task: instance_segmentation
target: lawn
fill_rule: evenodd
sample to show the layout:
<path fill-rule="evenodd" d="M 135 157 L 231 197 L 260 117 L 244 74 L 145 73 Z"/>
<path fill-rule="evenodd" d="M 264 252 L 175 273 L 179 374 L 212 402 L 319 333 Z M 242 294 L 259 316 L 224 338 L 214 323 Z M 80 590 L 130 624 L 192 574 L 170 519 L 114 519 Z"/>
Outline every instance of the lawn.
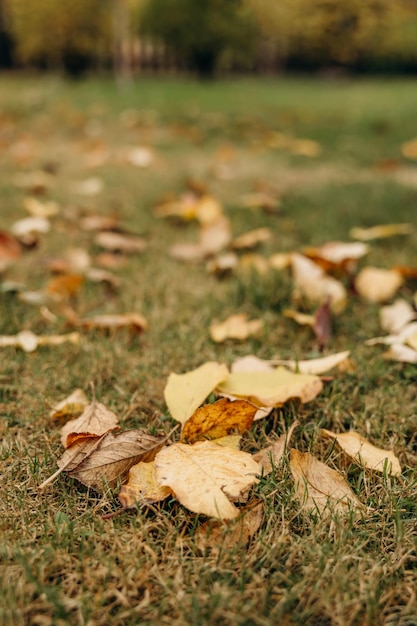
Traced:
<path fill-rule="evenodd" d="M 0 81 L 0 230 L 8 232 L 16 221 L 27 216 L 27 196 L 57 203 L 58 212 L 50 221 L 51 229 L 1 273 L 0 334 L 10 336 L 25 330 L 47 336 L 73 332 L 72 313 L 83 319 L 99 314 L 140 313 L 147 321 L 147 330 L 78 328 L 80 341 L 25 352 L 17 347 L 0 347 L 0 454 L 3 490 L 0 505 L 1 622 L 8 626 L 25 624 L 95 626 L 149 624 L 388 626 L 417 626 L 417 395 L 417 365 L 384 359 L 385 346 L 365 346 L 366 339 L 382 335 L 378 305 L 358 296 L 352 286 L 352 277 L 339 276 L 349 293 L 345 310 L 332 318 L 332 332 L 322 353 L 311 327 L 298 325 L 282 313 L 290 307 L 313 313 L 317 307 L 304 300 L 294 303 L 291 271 L 266 268 L 269 257 L 335 241 L 350 241 L 350 229 L 392 223 L 417 223 L 417 161 L 404 157 L 401 146 L 417 136 L 417 83 L 412 80 L 240 79 L 203 84 L 177 79 L 142 79 L 120 91 L 112 81 L 65 82 L 56 78 L 1 76 Z M 263 523 L 244 545 L 225 542 L 231 526 L 226 524 L 217 545 L 202 551 L 194 538 L 206 517 L 190 512 L 174 498 L 120 512 L 119 486 L 95 492 L 64 473 L 42 491 L 37 487 L 53 473 L 62 451 L 59 428 L 50 417 L 50 408 L 78 388 L 97 399 L 118 415 L 122 430 L 139 427 L 154 435 L 166 435 L 176 426 L 163 397 L 169 373 L 184 373 L 212 360 L 229 366 L 239 357 L 252 354 L 263 359 L 306 359 L 350 349 L 350 366 L 327 374 L 322 392 L 306 405 L 292 400 L 255 423 L 242 439 L 241 448 L 251 454 L 272 443 L 297 419 L 299 423 L 290 445 L 312 454 L 343 474 L 365 508 L 362 516 L 323 518 L 300 510 L 287 456 L 252 488 L 250 502 L 263 502 Z M 200 230 L 195 220 L 157 217 L 155 205 L 185 193 L 208 194 L 220 202 L 234 236 L 265 226 L 272 236 L 228 276 L 209 272 L 206 260 L 184 262 L 170 256 L 173 244 L 197 242 Z M 27 292 L 44 293 L 69 249 L 83 249 L 97 265 L 102 251 L 93 232 L 81 226 L 87 216 L 111 216 L 123 232 L 141 236 L 148 244 L 143 253 L 110 255 L 110 277 L 98 282 L 86 278 L 75 294 L 60 293 L 61 303 L 24 296 Z M 377 473 L 349 460 L 336 445 L 320 436 L 321 427 L 341 433 L 353 429 L 381 448 L 394 450 L 402 466 L 401 476 Z M 358 266 L 417 268 L 417 228 L 412 234 L 371 241 L 369 252 Z M 209 326 L 237 312 L 263 321 L 263 333 L 242 341 L 213 342 Z M 412 277 L 404 281 L 396 296 L 415 306 L 417 283 Z M 267 207 L 246 206 L 247 196 L 267 195 Z"/>

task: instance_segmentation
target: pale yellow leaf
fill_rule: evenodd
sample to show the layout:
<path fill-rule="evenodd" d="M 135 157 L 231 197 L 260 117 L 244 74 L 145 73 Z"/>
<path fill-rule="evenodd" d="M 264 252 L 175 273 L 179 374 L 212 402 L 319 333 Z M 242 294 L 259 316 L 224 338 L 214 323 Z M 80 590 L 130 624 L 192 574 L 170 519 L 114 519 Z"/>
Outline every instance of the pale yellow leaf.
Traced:
<path fill-rule="evenodd" d="M 269 257 L 268 261 L 271 268 L 278 270 L 282 270 L 290 267 L 292 258 L 292 253 L 275 253 Z"/>
<path fill-rule="evenodd" d="M 296 361 L 298 360 L 279 360 L 275 359 L 270 362 L 276 365 L 282 365 L 293 371 L 297 371 L 303 374 L 310 374 L 321 375 L 338 366 L 345 362 L 348 358 L 350 354 L 350 350 L 341 352 L 314 359 L 304 360 Z"/>
<path fill-rule="evenodd" d="M 410 322 L 404 326 L 396 333 L 380 337 L 373 338 L 365 341 L 365 344 L 370 346 L 378 344 L 384 344 L 388 345 L 399 344 L 405 344 L 411 336 L 412 337 L 417 331 L 417 322 Z"/>
<path fill-rule="evenodd" d="M 313 375 L 293 373 L 282 367 L 272 371 L 239 372 L 230 374 L 217 388 L 218 392 L 241 398 L 245 398 L 262 407 L 280 406 L 290 399 L 299 398 L 303 404 L 315 398 L 322 389 L 323 385 L 319 377 Z"/>
<path fill-rule="evenodd" d="M 401 468 L 398 459 L 392 451 L 384 450 L 373 445 L 358 433 L 354 431 L 350 431 L 346 433 L 334 433 L 326 429 L 322 429 L 322 433 L 327 436 L 336 440 L 345 453 L 361 465 L 370 469 L 395 475 L 401 474 Z"/>
<path fill-rule="evenodd" d="M 349 234 L 352 238 L 364 241 L 369 241 L 375 239 L 393 237 L 391 236 L 411 234 L 414 230 L 414 226 L 409 223 L 405 223 L 401 224 L 390 224 L 378 225 L 368 228 L 352 228 Z"/>
<path fill-rule="evenodd" d="M 231 243 L 232 248 L 239 250 L 242 249 L 254 248 L 255 247 L 270 240 L 272 236 L 271 229 L 264 227 L 249 231 L 235 238 Z"/>
<path fill-rule="evenodd" d="M 149 462 L 140 462 L 132 467 L 129 471 L 129 476 L 127 484 L 123 485 L 118 496 L 124 508 L 130 508 L 135 507 L 137 503 L 143 503 L 147 504 L 161 501 L 172 494 L 172 490 L 168 487 L 160 485 L 156 476 L 155 461 Z"/>
<path fill-rule="evenodd" d="M 46 218 L 52 217 L 58 214 L 60 209 L 59 205 L 55 202 L 51 201 L 47 201 L 41 202 L 38 198 L 31 196 L 27 196 L 23 201 L 24 209 L 34 217 L 39 218 Z"/>
<path fill-rule="evenodd" d="M 223 250 L 231 241 L 231 229 L 229 220 L 224 215 L 220 215 L 215 221 L 211 221 L 202 225 L 200 232 L 200 240 L 199 244 L 205 256 L 211 256 Z"/>
<path fill-rule="evenodd" d="M 95 243 L 102 248 L 109 251 L 116 251 L 128 254 L 140 253 L 144 251 L 148 245 L 146 241 L 141 237 L 134 235 L 120 233 L 108 231 L 98 233 L 95 237 Z"/>
<path fill-rule="evenodd" d="M 270 362 L 259 358 L 253 355 L 249 355 L 237 359 L 232 363 L 231 370 L 232 373 L 244 372 L 265 371 L 274 371 L 274 367 L 270 363 Z"/>
<path fill-rule="evenodd" d="M 388 360 L 406 363 L 417 363 L 417 351 L 403 344 L 393 344 L 387 351 L 383 353 L 383 357 Z"/>
<path fill-rule="evenodd" d="M 177 443 L 164 448 L 156 455 L 155 462 L 157 479 L 160 485 L 169 487 L 183 506 L 194 512 L 221 519 L 233 519 L 240 513 L 230 500 L 239 500 L 241 493 L 259 480 L 255 477 L 260 473 L 259 465 L 254 461 L 250 454 L 231 448 L 221 446 L 212 442 L 198 442 L 192 445 Z"/>
<path fill-rule="evenodd" d="M 300 325 L 305 325 L 309 326 L 314 327 L 315 323 L 315 316 L 310 314 L 306 314 L 295 310 L 290 309 L 286 309 L 282 312 L 284 316 L 293 320 Z"/>
<path fill-rule="evenodd" d="M 403 276 L 397 271 L 392 269 L 390 270 L 368 266 L 362 269 L 357 276 L 355 280 L 355 288 L 360 296 L 371 302 L 378 303 L 384 302 L 392 298 L 403 283 Z"/>
<path fill-rule="evenodd" d="M 391 305 L 383 306 L 379 311 L 381 327 L 387 332 L 392 333 L 396 333 L 407 324 L 411 321 L 416 318 L 416 313 L 412 306 L 406 301 L 402 299 L 398 299 Z"/>
<path fill-rule="evenodd" d="M 263 321 L 259 319 L 253 320 L 248 320 L 246 314 L 235 314 L 226 319 L 224 322 L 213 324 L 211 325 L 209 330 L 211 339 L 218 344 L 225 341 L 228 339 L 233 339 L 242 341 L 251 336 L 257 336 L 263 327 Z"/>
<path fill-rule="evenodd" d="M 188 420 L 194 412 L 204 401 L 207 397 L 221 382 L 227 378 L 228 372 L 226 365 L 215 362 L 208 362 L 193 370 L 181 375 L 174 373 L 170 373 L 164 392 L 165 401 L 173 418 L 183 424 Z"/>
<path fill-rule="evenodd" d="M 0 336 L 0 347 L 17 347 L 28 353 L 35 351 L 38 347 L 47 345 L 56 346 L 68 342 L 76 344 L 79 343 L 80 339 L 79 333 L 75 332 L 64 335 L 60 335 L 38 336 L 31 332 L 32 331 L 25 330 L 13 336 Z"/>
<path fill-rule="evenodd" d="M 348 513 L 351 508 L 360 508 L 360 503 L 351 488 L 340 473 L 332 469 L 317 459 L 309 453 L 303 453 L 293 448 L 290 454 L 290 467 L 295 483 L 295 493 L 301 504 L 303 510 L 310 512 L 316 512 L 325 517 L 332 512 L 344 514 Z"/>

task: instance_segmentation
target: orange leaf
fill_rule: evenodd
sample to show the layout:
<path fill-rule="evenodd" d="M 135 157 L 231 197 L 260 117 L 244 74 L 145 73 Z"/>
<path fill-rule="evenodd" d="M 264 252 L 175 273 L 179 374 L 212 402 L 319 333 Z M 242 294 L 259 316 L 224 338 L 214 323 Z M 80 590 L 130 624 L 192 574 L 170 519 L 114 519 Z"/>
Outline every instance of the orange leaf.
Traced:
<path fill-rule="evenodd" d="M 197 410 L 185 423 L 182 430 L 182 441 L 192 442 L 205 439 L 216 439 L 237 432 L 242 434 L 251 427 L 257 408 L 244 400 L 239 400 L 231 402 L 227 398 L 222 398 L 214 403 L 205 405 Z"/>

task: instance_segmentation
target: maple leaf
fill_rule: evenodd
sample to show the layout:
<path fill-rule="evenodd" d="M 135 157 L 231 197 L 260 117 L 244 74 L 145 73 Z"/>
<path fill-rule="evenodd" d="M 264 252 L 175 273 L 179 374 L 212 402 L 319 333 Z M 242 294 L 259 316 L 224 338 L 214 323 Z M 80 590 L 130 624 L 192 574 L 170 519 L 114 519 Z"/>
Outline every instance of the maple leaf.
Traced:
<path fill-rule="evenodd" d="M 347 455 L 363 466 L 376 471 L 383 472 L 394 475 L 401 475 L 401 468 L 398 459 L 392 451 L 384 450 L 373 445 L 358 433 L 354 431 L 350 431 L 346 433 L 334 433 L 326 429 L 322 429 L 322 433 L 326 436 L 336 440 L 337 442 Z"/>
<path fill-rule="evenodd" d="M 230 500 L 238 500 L 242 492 L 258 481 L 256 475 L 260 473 L 260 468 L 250 455 L 244 452 L 206 441 L 189 445 L 178 443 L 164 448 L 156 455 L 155 462 L 157 479 L 160 485 L 169 487 L 183 506 L 194 512 L 221 519 L 232 519 L 238 516 L 239 512 Z"/>
<path fill-rule="evenodd" d="M 196 441 L 204 439 L 216 439 L 237 431 L 238 433 L 242 434 L 252 426 L 257 407 L 243 400 L 230 402 L 228 399 L 224 398 L 212 404 L 208 404 L 200 407 L 185 423 L 182 430 L 182 440 L 190 443 Z"/>
<path fill-rule="evenodd" d="M 280 406 L 290 399 L 299 398 L 303 404 L 315 398 L 321 390 L 323 385 L 320 379 L 316 375 L 292 373 L 281 366 L 272 371 L 260 371 L 232 373 L 221 383 L 217 386 L 217 390 L 221 393 L 241 398 L 246 398 L 260 406 Z"/>
<path fill-rule="evenodd" d="M 138 502 L 148 503 L 154 503 L 163 500 L 174 492 L 169 487 L 160 485 L 156 476 L 155 461 L 149 462 L 140 462 L 134 465 L 129 471 L 129 476 L 127 484 L 123 485 L 118 496 L 124 508 L 130 508 L 135 507 Z"/>
<path fill-rule="evenodd" d="M 322 516 L 327 517 L 332 511 L 344 514 L 348 512 L 350 508 L 359 508 L 361 505 L 351 488 L 340 473 L 324 464 L 309 453 L 303 453 L 293 448 L 290 454 L 290 468 L 294 479 L 296 495 L 302 505 L 302 509 L 309 512 L 317 512 Z"/>
<path fill-rule="evenodd" d="M 118 427 L 118 417 L 104 405 L 98 402 L 94 399 L 92 403 L 88 405 L 79 417 L 66 423 L 61 430 L 61 440 L 65 448 L 72 446 L 77 440 L 81 440 L 90 437 L 98 437 Z"/>
<path fill-rule="evenodd" d="M 195 369 L 184 374 L 170 373 L 164 392 L 165 401 L 173 418 L 183 424 L 189 419 L 194 412 L 204 401 L 207 397 L 217 386 L 222 381 L 228 376 L 228 370 L 226 365 L 215 362 L 208 362 Z"/>
<path fill-rule="evenodd" d="M 157 453 L 166 443 L 166 437 L 155 437 L 141 430 L 128 430 L 118 433 L 108 432 L 97 439 L 80 440 L 66 450 L 58 462 L 58 466 L 72 477 L 89 487 L 99 490 L 107 483 L 111 488 L 119 481 L 124 481 L 131 467 L 141 462 L 152 461 Z"/>

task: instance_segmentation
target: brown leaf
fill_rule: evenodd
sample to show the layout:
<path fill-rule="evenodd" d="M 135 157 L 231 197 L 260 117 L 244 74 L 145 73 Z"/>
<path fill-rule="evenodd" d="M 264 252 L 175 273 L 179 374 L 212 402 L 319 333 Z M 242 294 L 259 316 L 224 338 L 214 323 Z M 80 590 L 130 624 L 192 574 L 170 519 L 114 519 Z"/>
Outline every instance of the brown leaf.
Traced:
<path fill-rule="evenodd" d="M 4 231 L 0 231 L 0 272 L 2 272 L 15 262 L 20 257 L 22 252 L 20 244 L 16 238 L 10 234 Z"/>
<path fill-rule="evenodd" d="M 90 403 L 82 389 L 77 389 L 63 400 L 54 406 L 50 413 L 50 417 L 57 423 L 63 424 L 70 419 L 74 419 L 80 416 L 88 405 Z"/>
<path fill-rule="evenodd" d="M 294 421 L 287 433 L 285 433 L 278 438 L 272 445 L 265 448 L 254 454 L 253 455 L 254 460 L 258 463 L 262 469 L 262 474 L 265 476 L 272 472 L 274 466 L 277 466 L 280 462 L 289 443 L 295 428 L 299 425 L 297 421 Z"/>
<path fill-rule="evenodd" d="M 272 236 L 271 229 L 264 227 L 249 231 L 233 239 L 231 243 L 231 247 L 237 250 L 246 249 L 250 249 L 255 247 L 270 240 Z"/>
<path fill-rule="evenodd" d="M 241 493 L 257 481 L 256 475 L 260 472 L 259 466 L 249 454 L 227 447 L 220 446 L 212 442 L 205 441 L 189 445 L 177 443 L 162 449 L 157 455 L 155 461 L 157 479 L 160 485 L 170 487 L 182 505 L 194 512 L 221 519 L 232 519 L 238 516 L 238 509 L 231 503 L 230 499 L 235 500 L 240 499 Z"/>
<path fill-rule="evenodd" d="M 345 514 L 352 508 L 357 508 L 361 506 L 353 491 L 340 473 L 330 468 L 309 453 L 303 453 L 293 448 L 290 454 L 290 467 L 295 483 L 295 493 L 302 505 L 302 509 L 309 512 L 316 512 L 326 517 L 332 512 Z"/>
<path fill-rule="evenodd" d="M 107 483 L 112 488 L 119 480 L 123 482 L 126 478 L 129 470 L 138 463 L 152 461 L 157 453 L 166 443 L 166 438 L 152 436 L 142 430 L 129 430 L 116 434 L 109 432 L 99 439 L 98 445 L 94 439 L 76 443 L 66 450 L 58 462 L 60 468 L 64 467 L 67 473 L 89 487 L 99 490 Z M 73 455 L 76 449 L 78 454 Z"/>
<path fill-rule="evenodd" d="M 194 535 L 196 546 L 203 552 L 209 549 L 211 553 L 219 554 L 221 550 L 229 551 L 235 548 L 245 549 L 251 539 L 259 529 L 262 523 L 264 515 L 264 507 L 263 503 L 259 503 L 253 506 L 253 504 L 246 507 L 237 518 L 231 522 L 222 522 L 213 520 L 209 520 L 203 524 Z"/>
<path fill-rule="evenodd" d="M 127 484 L 123 485 L 118 496 L 124 508 L 131 508 L 135 507 L 137 503 L 146 503 L 146 504 L 158 502 L 173 494 L 169 487 L 159 485 L 156 475 L 155 462 L 150 462 L 140 462 L 132 467 L 129 472 L 129 476 Z"/>
<path fill-rule="evenodd" d="M 237 432 L 242 434 L 251 427 L 257 407 L 243 400 L 239 400 L 232 402 L 225 398 L 223 398 L 212 404 L 208 404 L 198 409 L 185 423 L 182 430 L 182 441 L 190 443 L 201 440 L 208 439 L 216 439 Z"/>
<path fill-rule="evenodd" d="M 145 250 L 148 244 L 144 239 L 138 236 L 106 231 L 97 234 L 94 240 L 97 245 L 106 250 L 115 252 L 116 251 L 128 254 L 141 253 Z"/>
<path fill-rule="evenodd" d="M 309 247 L 302 250 L 303 254 L 322 267 L 326 271 L 332 271 L 339 270 L 351 272 L 356 267 L 357 261 L 369 252 L 369 245 L 359 242 L 342 242 L 336 241 L 334 242 L 329 242 L 317 247 Z"/>
<path fill-rule="evenodd" d="M 80 319 L 75 322 L 78 326 L 90 329 L 105 330 L 114 330 L 122 328 L 131 328 L 139 333 L 147 329 L 147 323 L 144 317 L 138 313 L 130 312 L 131 313 L 119 314 L 106 314 L 93 316 L 89 318 Z"/>
<path fill-rule="evenodd" d="M 330 297 L 324 302 L 322 303 L 315 313 L 313 329 L 318 343 L 319 350 L 323 350 L 328 344 L 332 334 L 332 325 L 330 303 Z"/>
<path fill-rule="evenodd" d="M 61 430 L 61 440 L 65 448 L 69 448 L 79 439 L 87 436 L 91 436 L 95 437 L 100 436 L 118 427 L 118 417 L 104 405 L 94 400 L 91 404 L 87 406 L 81 415 L 77 418 L 66 423 Z"/>
<path fill-rule="evenodd" d="M 45 290 L 46 294 L 51 296 L 60 301 L 66 300 L 71 298 L 79 291 L 84 280 L 82 276 L 73 274 L 56 277 L 50 280 L 47 285 Z"/>
<path fill-rule="evenodd" d="M 354 431 L 350 431 L 346 433 L 334 433 L 326 429 L 322 429 L 322 433 L 326 436 L 336 440 L 345 453 L 359 464 L 370 469 L 381 472 L 385 472 L 388 474 L 397 475 L 401 475 L 401 468 L 398 459 L 392 451 L 381 449 L 373 445 L 358 433 Z"/>

